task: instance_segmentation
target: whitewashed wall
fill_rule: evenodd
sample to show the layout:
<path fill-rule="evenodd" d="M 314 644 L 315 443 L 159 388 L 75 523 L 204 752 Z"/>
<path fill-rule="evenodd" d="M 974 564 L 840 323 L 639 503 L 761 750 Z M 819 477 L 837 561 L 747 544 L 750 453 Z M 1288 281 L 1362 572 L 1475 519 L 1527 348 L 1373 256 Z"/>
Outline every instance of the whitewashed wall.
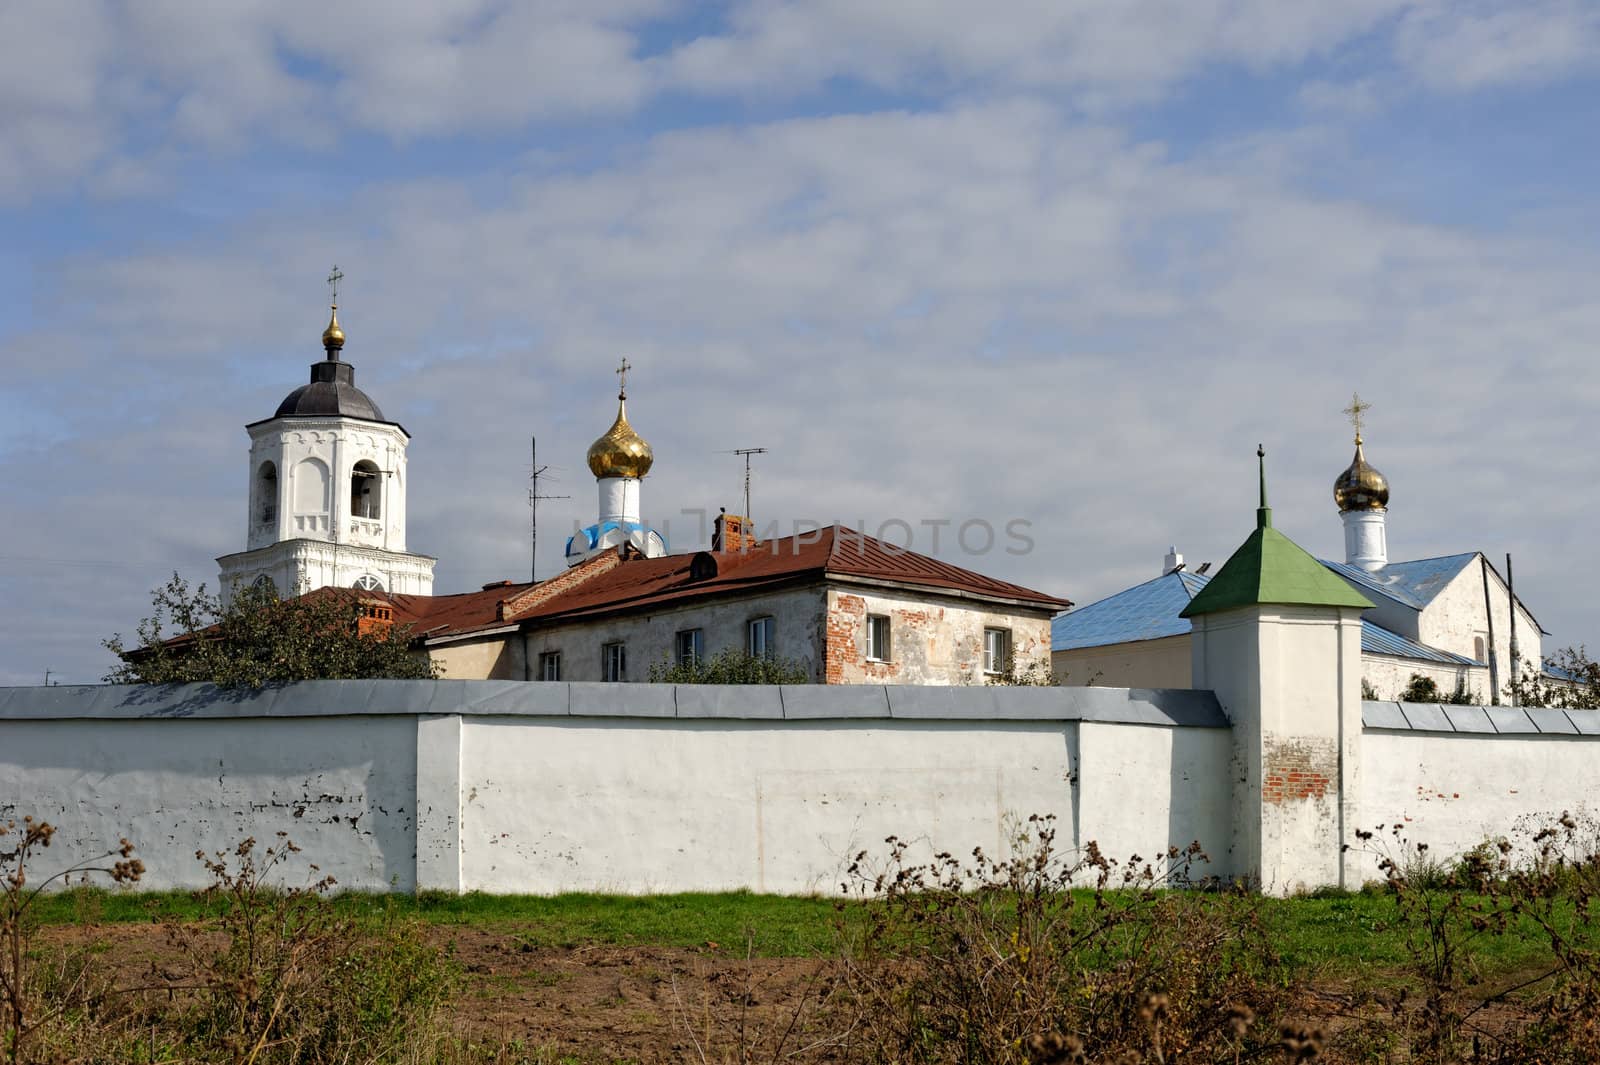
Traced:
<path fill-rule="evenodd" d="M 206 881 L 193 850 L 228 849 L 247 834 L 268 842 L 283 830 L 344 887 L 514 892 L 731 890 L 836 891 L 849 855 L 861 847 L 880 855 L 890 833 L 916 841 L 922 857 L 940 849 L 1001 853 L 1029 814 L 1056 814 L 1059 846 L 1071 849 L 1095 838 L 1111 857 L 1154 856 L 1197 838 L 1219 858 L 1207 872 L 1226 876 L 1228 732 L 1214 699 L 1204 693 L 1048 688 L 764 687 L 379 681 L 312 682 L 241 694 L 196 685 L 177 688 L 0 689 L 0 817 L 35 814 L 61 827 L 50 864 L 93 855 L 127 834 L 151 870 L 147 887 L 194 886 Z"/>
<path fill-rule="evenodd" d="M 1425 842 L 1434 856 L 1446 860 L 1481 843 L 1506 837 L 1519 844 L 1567 811 L 1600 817 L 1600 778 L 1594 763 L 1600 752 L 1600 712 L 1444 706 L 1368 702 L 1364 706 L 1363 769 L 1365 784 L 1359 806 L 1366 830 L 1401 823 L 1410 842 Z M 1378 876 L 1375 855 L 1368 863 L 1373 877 Z"/>
<path fill-rule="evenodd" d="M 148 872 L 142 886 L 150 889 L 201 886 L 209 880 L 194 852 L 232 850 L 243 838 L 254 837 L 262 847 L 276 844 L 283 831 L 345 889 L 410 891 L 415 885 L 416 728 L 411 718 L 326 716 L 286 719 L 0 720 L 0 820 L 44 819 L 59 829 L 51 848 L 41 854 L 34 877 L 111 849 L 123 835 L 135 843 Z"/>

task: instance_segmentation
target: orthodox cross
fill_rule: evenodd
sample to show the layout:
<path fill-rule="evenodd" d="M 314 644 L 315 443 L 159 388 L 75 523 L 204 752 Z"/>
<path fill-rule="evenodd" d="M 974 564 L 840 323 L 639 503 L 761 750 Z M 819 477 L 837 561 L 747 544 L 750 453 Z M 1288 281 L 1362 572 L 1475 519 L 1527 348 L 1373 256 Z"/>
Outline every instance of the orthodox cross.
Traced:
<path fill-rule="evenodd" d="M 1372 405 L 1361 400 L 1358 393 L 1354 393 L 1351 405 L 1342 411 L 1350 418 L 1355 429 L 1357 442 L 1360 443 L 1364 412 L 1370 409 Z"/>
<path fill-rule="evenodd" d="M 339 283 L 345 276 L 335 263 L 327 279 L 332 295 L 331 301 L 333 305 L 337 306 Z"/>
<path fill-rule="evenodd" d="M 619 377 L 619 399 L 625 399 L 626 385 L 626 374 L 632 368 L 625 356 L 616 372 Z"/>

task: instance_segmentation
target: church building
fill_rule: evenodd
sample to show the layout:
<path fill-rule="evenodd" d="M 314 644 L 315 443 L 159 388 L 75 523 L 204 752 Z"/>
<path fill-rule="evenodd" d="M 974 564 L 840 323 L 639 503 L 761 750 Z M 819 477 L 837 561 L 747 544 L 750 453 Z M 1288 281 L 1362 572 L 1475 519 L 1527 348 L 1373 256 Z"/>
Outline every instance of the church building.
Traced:
<path fill-rule="evenodd" d="M 326 357 L 310 365 L 310 381 L 289 393 L 270 417 L 246 425 L 249 438 L 246 550 L 219 557 L 221 595 L 228 598 L 237 586 L 270 584 L 281 595 L 296 595 L 327 586 L 419 595 L 431 594 L 435 558 L 406 551 L 406 451 L 410 436 L 400 424 L 386 419 L 378 405 L 354 383 L 354 367 L 341 358 L 346 338 L 337 316 L 337 283 L 342 277 L 336 266 L 329 280 L 335 291 L 330 321 L 321 338 Z"/>
<path fill-rule="evenodd" d="M 1366 460 L 1360 415 L 1369 407 L 1357 397 L 1348 411 L 1356 424 L 1354 459 L 1335 481 L 1332 494 L 1344 528 L 1345 560 L 1320 560 L 1323 567 L 1372 604 L 1361 615 L 1362 682 L 1369 698 L 1397 700 L 1416 674 L 1433 681 L 1442 697 L 1458 696 L 1479 703 L 1504 702 L 1516 668 L 1542 663 L 1542 628 L 1487 557 L 1477 550 L 1427 559 L 1390 562 L 1386 527 L 1390 490 L 1387 478 Z M 1203 571 L 1189 571 L 1175 550 L 1169 553 L 1158 577 L 1056 618 L 1052 627 L 1052 664 L 1060 683 L 1122 687 L 1191 687 L 1191 626 L 1184 612 L 1213 578 Z"/>

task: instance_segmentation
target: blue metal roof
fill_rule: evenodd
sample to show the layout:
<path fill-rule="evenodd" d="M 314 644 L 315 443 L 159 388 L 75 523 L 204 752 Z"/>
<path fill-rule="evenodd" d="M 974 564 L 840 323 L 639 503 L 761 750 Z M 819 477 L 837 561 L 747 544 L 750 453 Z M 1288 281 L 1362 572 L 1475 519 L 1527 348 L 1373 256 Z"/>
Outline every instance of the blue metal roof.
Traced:
<path fill-rule="evenodd" d="M 1151 640 L 1188 634 L 1193 630 L 1190 622 L 1178 614 L 1209 580 L 1209 576 L 1180 571 L 1161 576 L 1058 617 L 1052 621 L 1052 651 L 1059 651 Z M 1482 666 L 1472 659 L 1423 645 L 1365 619 L 1362 624 L 1362 652 L 1460 666 Z"/>
<path fill-rule="evenodd" d="M 1180 571 L 1169 573 L 1055 618 L 1052 623 L 1052 650 L 1064 650 L 1162 638 L 1190 633 L 1191 623 L 1178 615 L 1193 597 L 1209 580 L 1208 576 Z"/>
<path fill-rule="evenodd" d="M 1363 619 L 1362 628 L 1362 654 L 1374 654 L 1400 657 L 1417 660 L 1431 661 L 1454 666 L 1473 666 L 1482 667 L 1484 663 L 1450 652 L 1423 645 L 1368 620 Z"/>
<path fill-rule="evenodd" d="M 1373 573 L 1350 564 L 1321 560 L 1323 564 L 1364 591 L 1372 591 L 1420 611 L 1464 568 L 1479 557 L 1476 551 L 1428 559 L 1392 563 Z"/>

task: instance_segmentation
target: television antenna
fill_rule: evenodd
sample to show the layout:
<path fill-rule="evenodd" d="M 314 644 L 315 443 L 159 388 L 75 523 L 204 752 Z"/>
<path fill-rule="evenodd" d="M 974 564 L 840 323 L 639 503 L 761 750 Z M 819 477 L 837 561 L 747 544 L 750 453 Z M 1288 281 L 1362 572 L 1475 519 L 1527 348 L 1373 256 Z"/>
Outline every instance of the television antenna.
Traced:
<path fill-rule="evenodd" d="M 530 508 L 530 582 L 537 583 L 537 504 L 542 500 L 570 499 L 570 495 L 555 495 L 541 494 L 539 490 L 539 479 L 551 468 L 547 465 L 541 467 L 537 461 L 537 452 L 536 437 L 530 436 L 530 450 L 532 463 L 528 496 L 528 504 Z"/>
<path fill-rule="evenodd" d="M 747 529 L 753 530 L 755 525 L 751 513 L 750 497 L 751 493 L 751 456 L 768 453 L 768 448 L 750 448 L 734 449 L 722 452 L 742 456 L 744 460 L 744 480 L 743 487 L 744 505 L 743 516 L 745 520 Z"/>

